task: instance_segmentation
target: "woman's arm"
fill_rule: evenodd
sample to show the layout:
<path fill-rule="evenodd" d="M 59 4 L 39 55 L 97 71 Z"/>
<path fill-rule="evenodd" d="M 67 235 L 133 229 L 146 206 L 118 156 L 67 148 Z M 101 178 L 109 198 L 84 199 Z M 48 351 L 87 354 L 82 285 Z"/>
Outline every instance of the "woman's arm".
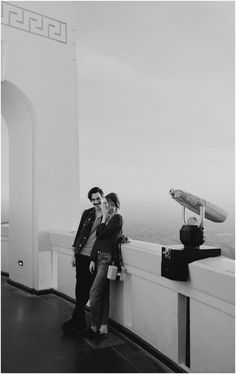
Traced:
<path fill-rule="evenodd" d="M 118 233 L 122 228 L 123 223 L 123 219 L 121 215 L 117 214 L 111 218 L 107 225 L 105 223 L 101 223 L 97 228 L 96 232 L 96 236 L 99 238 L 106 238 L 112 235 L 113 234 Z"/>

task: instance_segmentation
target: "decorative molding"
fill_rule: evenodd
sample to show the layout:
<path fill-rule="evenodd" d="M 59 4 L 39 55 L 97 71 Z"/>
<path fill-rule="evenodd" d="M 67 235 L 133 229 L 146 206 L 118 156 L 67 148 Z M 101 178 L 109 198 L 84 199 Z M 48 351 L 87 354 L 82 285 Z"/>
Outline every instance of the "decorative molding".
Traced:
<path fill-rule="evenodd" d="M 66 44 L 67 42 L 67 24 L 58 20 L 49 17 L 20 7 L 6 2 L 2 2 L 1 5 L 2 10 L 1 19 L 1 23 L 8 26 L 15 28 L 34 34 Z"/>

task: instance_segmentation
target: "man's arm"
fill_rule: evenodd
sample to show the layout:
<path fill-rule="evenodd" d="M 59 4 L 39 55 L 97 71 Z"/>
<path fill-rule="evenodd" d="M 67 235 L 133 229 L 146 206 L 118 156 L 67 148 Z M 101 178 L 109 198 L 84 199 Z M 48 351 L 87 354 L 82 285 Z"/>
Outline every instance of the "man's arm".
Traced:
<path fill-rule="evenodd" d="M 88 212 L 89 211 L 85 210 L 82 215 L 79 226 L 77 232 L 76 236 L 74 240 L 74 242 L 72 246 L 73 247 L 75 247 L 76 241 L 78 237 L 78 235 L 79 235 L 83 225 L 84 220 L 85 220 L 88 213 Z"/>

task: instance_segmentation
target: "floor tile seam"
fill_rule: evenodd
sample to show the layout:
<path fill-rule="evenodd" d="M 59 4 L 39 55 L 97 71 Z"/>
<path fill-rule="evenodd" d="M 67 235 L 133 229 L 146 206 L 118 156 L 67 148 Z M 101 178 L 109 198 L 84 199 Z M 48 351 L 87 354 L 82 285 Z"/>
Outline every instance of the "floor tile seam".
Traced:
<path fill-rule="evenodd" d="M 157 361 L 157 365 L 158 365 L 165 371 L 163 372 L 174 373 L 174 371 L 172 370 L 165 364 L 159 359 L 151 354 L 150 352 L 144 350 L 145 355 L 147 358 L 148 359 L 152 362 L 152 360 Z M 152 363 L 153 365 L 155 364 L 153 363 Z"/>
<path fill-rule="evenodd" d="M 81 337 L 83 341 L 86 345 L 87 346 L 88 346 L 91 351 L 91 352 L 98 351 L 96 350 L 106 348 L 108 347 L 104 347 L 100 348 L 94 347 L 87 342 L 85 337 L 81 336 Z"/>
<path fill-rule="evenodd" d="M 113 328 L 112 327 L 112 332 L 115 331 L 114 335 L 116 335 L 120 337 L 122 339 L 123 337 L 124 342 L 125 342 L 134 346 L 138 348 L 145 357 L 150 360 L 151 364 L 153 365 L 155 364 L 151 361 L 153 360 L 156 361 L 157 366 L 158 365 L 166 371 L 166 370 L 170 370 L 170 371 L 167 372 L 174 372 L 172 371 L 171 371 L 169 367 L 166 365 L 159 359 L 146 350 L 135 342 L 133 341 L 129 338 Z"/>
<path fill-rule="evenodd" d="M 68 314 L 68 313 L 62 309 L 58 310 L 60 311 L 57 310 L 59 309 L 50 302 L 51 301 L 45 300 L 45 298 L 42 299 L 40 295 L 41 300 L 39 301 L 45 302 L 46 305 L 50 306 L 52 310 L 53 310 L 58 311 L 58 312 L 58 316 L 62 314 L 63 316 L 67 316 L 69 319 Z"/>
<path fill-rule="evenodd" d="M 57 307 L 53 305 L 50 301 L 45 298 L 45 295 L 38 295 L 39 298 L 40 296 L 40 301 L 45 302 L 46 304 L 51 306 L 53 308 L 51 309 L 57 310 Z M 62 312 L 63 314 L 67 314 L 67 313 L 60 309 L 60 313 Z M 64 304 L 64 299 L 62 304 L 65 305 L 67 304 Z"/>
<path fill-rule="evenodd" d="M 26 352 L 22 351 L 19 350 L 19 353 L 12 355 L 12 353 L 3 353 L 1 359 L 3 361 L 9 360 L 12 361 L 12 359 L 17 360 L 23 361 L 29 357 L 29 353 L 27 350 Z M 48 358 L 49 357 L 53 358 L 57 356 L 56 355 L 61 353 L 61 351 L 59 350 L 50 351 L 49 349 L 39 349 L 37 352 L 36 349 L 33 353 L 33 358 L 35 355 L 38 359 L 39 355 L 40 355 L 44 356 Z M 66 352 L 66 354 L 70 354 L 72 350 L 66 350 L 68 351 L 63 351 L 63 356 Z M 85 346 L 87 352 L 89 347 L 90 354 L 92 350 L 90 346 Z"/>
<path fill-rule="evenodd" d="M 149 365 L 147 366 L 152 366 L 153 371 L 148 371 L 148 373 L 151 372 L 149 373 L 154 372 L 152 373 L 156 372 L 157 367 L 155 366 L 160 366 L 161 369 L 163 365 L 159 364 L 159 362 L 154 365 L 154 364 L 151 360 L 149 361 L 145 354 L 143 353 L 144 358 L 146 358 L 147 359 L 147 363 L 146 366 Z M 139 371 L 137 372 L 142 372 L 144 371 L 135 366 L 135 364 L 131 364 Z M 122 356 L 127 357 L 123 355 L 124 354 L 118 351 Z M 135 359 L 135 355 L 131 355 L 134 359 Z M 143 361 L 143 357 L 142 356 L 141 361 Z M 130 362 L 128 358 L 126 359 Z M 167 372 L 166 370 L 163 372 Z M 138 366 L 140 366 L 139 364 Z"/>
<path fill-rule="evenodd" d="M 112 349 L 126 361 L 127 361 L 130 366 L 134 367 L 137 371 L 137 372 L 141 373 L 141 372 L 134 364 L 130 362 L 126 356 L 125 356 L 115 348 L 117 346 L 111 346 Z"/>

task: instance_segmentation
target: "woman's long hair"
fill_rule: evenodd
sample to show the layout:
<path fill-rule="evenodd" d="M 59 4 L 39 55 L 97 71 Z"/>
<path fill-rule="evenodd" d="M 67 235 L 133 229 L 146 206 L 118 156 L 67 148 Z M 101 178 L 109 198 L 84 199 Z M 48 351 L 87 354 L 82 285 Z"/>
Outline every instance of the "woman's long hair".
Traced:
<path fill-rule="evenodd" d="M 115 205 L 113 201 L 109 199 L 107 199 L 108 205 L 108 212 L 106 220 L 105 224 L 106 223 L 108 223 L 111 218 L 117 213 L 118 209 Z"/>

